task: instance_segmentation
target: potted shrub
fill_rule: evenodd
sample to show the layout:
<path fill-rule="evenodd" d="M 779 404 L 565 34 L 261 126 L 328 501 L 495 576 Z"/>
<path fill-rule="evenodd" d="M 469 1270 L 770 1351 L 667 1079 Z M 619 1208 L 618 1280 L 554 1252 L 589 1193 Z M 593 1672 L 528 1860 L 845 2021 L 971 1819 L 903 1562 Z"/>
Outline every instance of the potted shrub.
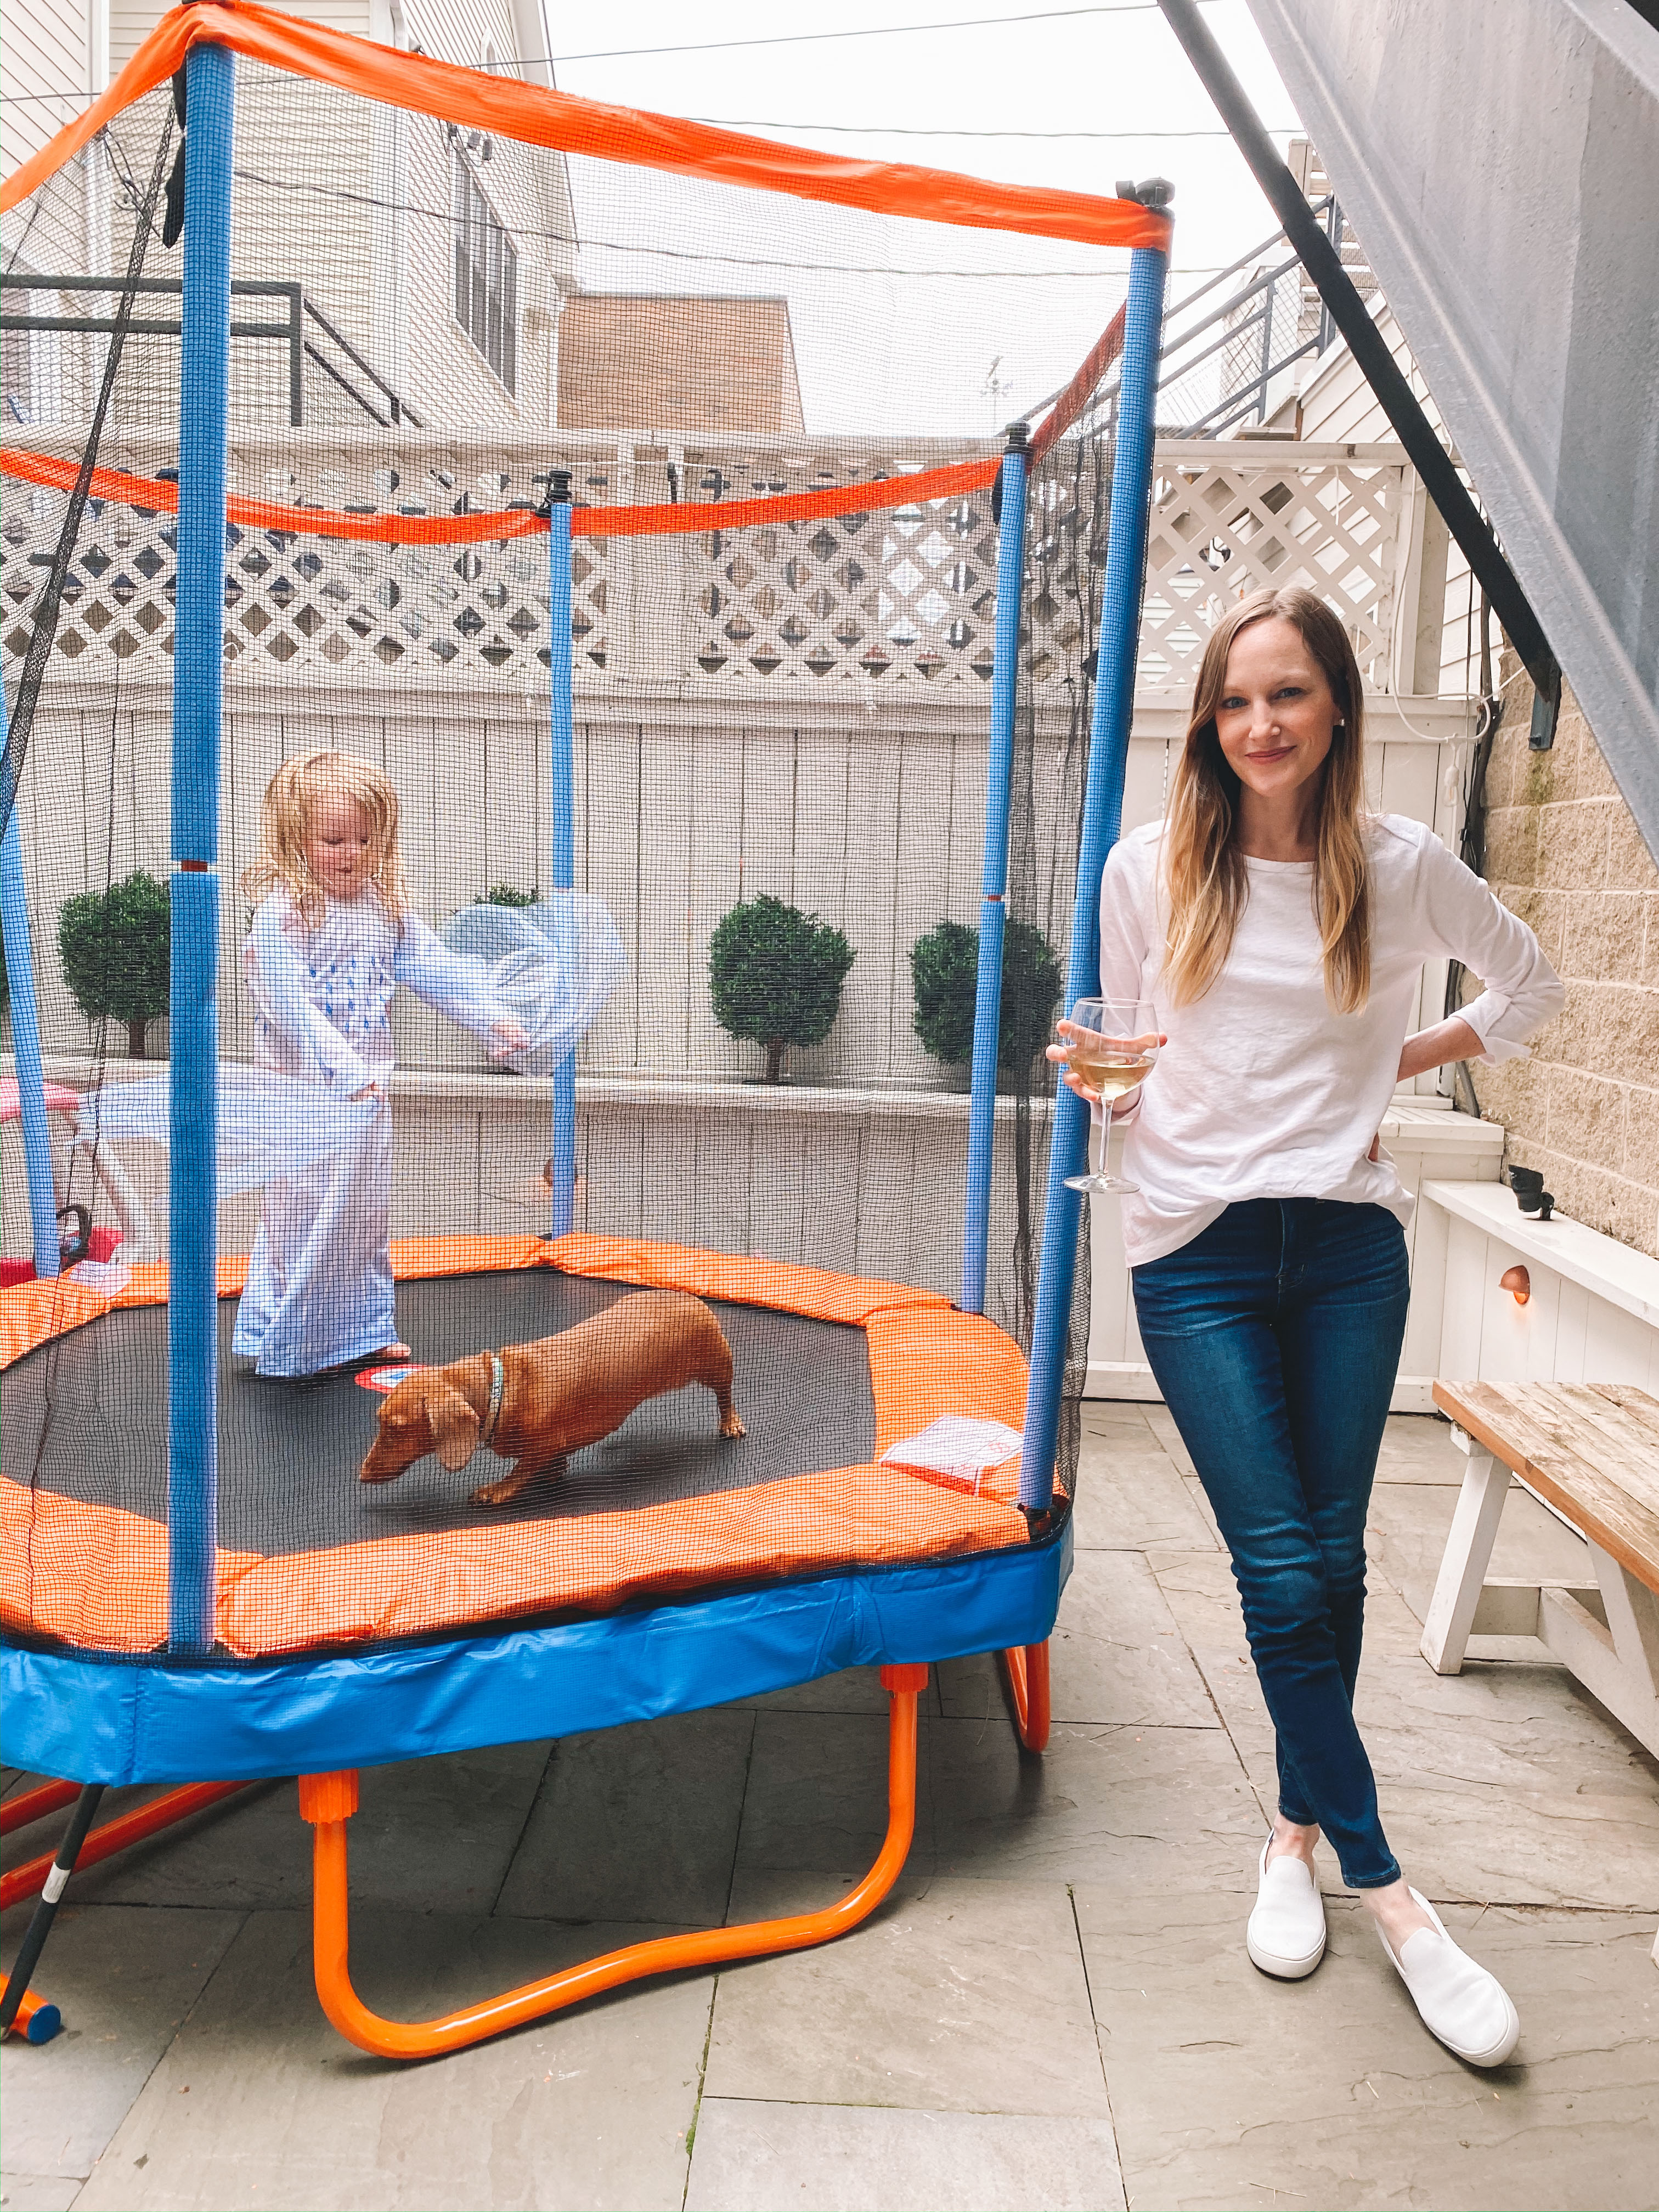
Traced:
<path fill-rule="evenodd" d="M 131 1057 L 144 1059 L 146 1024 L 167 1013 L 169 1001 L 170 909 L 167 887 L 142 869 L 102 892 L 79 892 L 64 902 L 58 920 L 58 943 L 65 981 L 83 1013 L 94 1023 L 110 1018 L 126 1024 Z"/>
<path fill-rule="evenodd" d="M 495 886 L 478 896 L 475 903 L 514 908 L 526 908 L 538 903 L 539 894 L 536 890 L 524 890 L 502 883 Z"/>
<path fill-rule="evenodd" d="M 927 1051 L 951 1066 L 971 1066 L 978 973 L 979 932 L 972 927 L 946 921 L 915 941 L 910 955 L 915 1003 L 914 1026 Z M 1030 924 L 1010 920 L 1005 929 L 998 1054 L 998 1069 L 1007 1075 L 1024 1074 L 1049 1040 L 1062 982 L 1060 962 L 1041 932 Z"/>
<path fill-rule="evenodd" d="M 782 1081 L 784 1057 L 790 1046 L 814 1046 L 826 1037 L 838 1013 L 844 980 L 856 956 L 842 932 L 771 896 L 763 896 L 732 908 L 718 924 L 710 940 L 709 963 L 713 1009 L 717 1021 L 732 1036 L 763 1044 L 766 1053 L 765 1082 L 775 1085 Z"/>

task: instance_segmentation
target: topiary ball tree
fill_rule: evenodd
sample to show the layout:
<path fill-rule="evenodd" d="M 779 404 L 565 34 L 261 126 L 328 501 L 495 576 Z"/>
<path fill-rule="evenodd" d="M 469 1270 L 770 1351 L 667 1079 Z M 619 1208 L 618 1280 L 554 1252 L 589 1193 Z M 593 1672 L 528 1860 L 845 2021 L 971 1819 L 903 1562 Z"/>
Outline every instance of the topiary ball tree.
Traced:
<path fill-rule="evenodd" d="M 969 926 L 946 921 L 916 941 L 910 952 L 916 1031 L 928 1052 L 951 1066 L 971 1064 L 978 976 L 979 932 Z M 1005 928 L 997 1066 L 1005 1072 L 1023 1073 L 1048 1040 L 1061 988 L 1060 963 L 1042 933 L 1031 924 L 1011 920 Z"/>
<path fill-rule="evenodd" d="M 144 1058 L 146 1024 L 168 1012 L 170 899 L 167 886 L 146 872 L 138 871 L 104 891 L 76 894 L 64 902 L 59 914 L 58 942 L 65 980 L 79 1006 L 91 1022 L 111 1018 L 127 1024 L 130 1056 Z"/>
<path fill-rule="evenodd" d="M 843 984 L 855 956 L 844 934 L 819 919 L 769 895 L 734 906 L 718 924 L 710 940 L 709 963 L 713 1009 L 717 1021 L 730 1035 L 765 1046 L 767 1083 L 781 1081 L 784 1057 L 789 1047 L 817 1045 L 827 1036 L 838 1013 Z"/>

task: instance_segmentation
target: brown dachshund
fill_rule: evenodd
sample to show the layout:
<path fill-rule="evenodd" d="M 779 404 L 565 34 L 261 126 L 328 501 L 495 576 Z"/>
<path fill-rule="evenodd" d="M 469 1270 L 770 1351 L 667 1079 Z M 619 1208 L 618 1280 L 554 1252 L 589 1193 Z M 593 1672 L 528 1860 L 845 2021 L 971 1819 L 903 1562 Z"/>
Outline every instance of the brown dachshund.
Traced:
<path fill-rule="evenodd" d="M 482 1443 L 515 1463 L 503 1479 L 473 1490 L 471 1502 L 491 1506 L 512 1500 L 534 1481 L 562 1475 L 570 1454 L 612 1433 L 637 1406 L 657 1395 L 700 1382 L 716 1395 L 721 1436 L 736 1438 L 745 1433 L 732 1401 L 732 1360 L 729 1346 L 709 1307 L 691 1293 L 649 1290 L 634 1294 L 556 1335 L 410 1374 L 389 1392 L 379 1413 L 379 1433 L 360 1470 L 363 1483 L 392 1481 L 430 1451 L 451 1471 L 466 1466 Z"/>

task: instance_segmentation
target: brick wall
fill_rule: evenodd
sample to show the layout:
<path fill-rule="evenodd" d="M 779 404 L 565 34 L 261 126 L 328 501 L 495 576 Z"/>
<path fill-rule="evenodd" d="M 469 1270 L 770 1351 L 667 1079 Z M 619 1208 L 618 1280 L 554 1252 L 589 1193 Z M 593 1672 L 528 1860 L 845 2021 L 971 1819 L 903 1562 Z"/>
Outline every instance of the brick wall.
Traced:
<path fill-rule="evenodd" d="M 1659 872 L 1620 794 L 1575 699 L 1565 695 L 1554 748 L 1534 754 L 1528 745 L 1532 689 L 1523 675 L 1510 684 L 1486 780 L 1486 875 L 1500 898 L 1532 926 L 1567 987 L 1563 1014 L 1533 1041 L 1533 1057 L 1473 1071 L 1483 1115 L 1507 1125 L 1509 1162 L 1541 1169 L 1563 1213 L 1650 1255 L 1659 1255 Z"/>
<path fill-rule="evenodd" d="M 762 297 L 732 299 L 593 294 L 569 298 L 561 318 L 558 367 L 560 424 L 574 428 L 714 433 L 732 435 L 801 432 L 804 419 L 787 300 Z"/>

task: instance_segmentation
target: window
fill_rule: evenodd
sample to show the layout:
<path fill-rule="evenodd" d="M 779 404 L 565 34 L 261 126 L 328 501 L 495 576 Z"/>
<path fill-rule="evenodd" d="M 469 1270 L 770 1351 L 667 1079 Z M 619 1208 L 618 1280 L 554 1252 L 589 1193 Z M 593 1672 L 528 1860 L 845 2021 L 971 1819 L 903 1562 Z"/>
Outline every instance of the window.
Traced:
<path fill-rule="evenodd" d="M 516 392 L 517 316 L 517 254 L 508 234 L 496 218 L 459 143 L 452 147 L 454 239 L 453 307 L 457 319 L 509 394 Z"/>

